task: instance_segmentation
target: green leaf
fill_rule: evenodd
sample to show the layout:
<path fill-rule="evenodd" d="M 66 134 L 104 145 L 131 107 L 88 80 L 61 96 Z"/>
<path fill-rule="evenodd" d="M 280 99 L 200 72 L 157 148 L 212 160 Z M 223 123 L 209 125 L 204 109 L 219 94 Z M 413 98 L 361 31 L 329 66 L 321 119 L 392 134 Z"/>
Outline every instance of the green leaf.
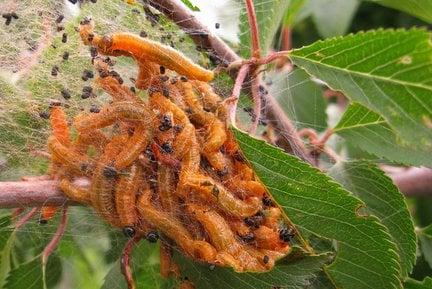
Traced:
<path fill-rule="evenodd" d="M 359 5 L 359 0 L 310 0 L 314 8 L 312 12 L 312 18 L 318 31 L 320 35 L 324 38 L 343 35 L 347 32 L 351 24 L 352 20 Z"/>
<path fill-rule="evenodd" d="M 10 216 L 2 216 L 0 219 L 0 288 L 2 288 L 8 273 L 10 271 L 11 255 L 11 250 L 13 242 L 14 237 L 13 232 L 13 228 L 10 227 L 11 223 L 11 219 Z"/>
<path fill-rule="evenodd" d="M 235 273 L 232 269 L 219 267 L 212 268 L 208 265 L 198 263 L 178 253 L 174 256 L 180 267 L 182 278 L 186 277 L 194 283 L 196 289 L 266 289 L 273 288 L 296 289 L 304 288 L 316 275 L 329 260 L 329 255 L 324 254 L 315 256 L 304 256 L 298 259 L 289 260 L 289 258 L 285 258 L 278 263 L 272 271 L 265 273 Z"/>
<path fill-rule="evenodd" d="M 336 126 L 333 131 L 347 140 L 351 144 L 356 146 L 378 157 L 387 159 L 387 160 L 399 163 L 411 165 L 421 165 L 432 166 L 432 158 L 430 158 L 430 152 L 420 148 L 415 148 L 400 138 L 396 134 L 383 117 L 358 103 L 354 102 L 347 109 L 339 122 Z"/>
<path fill-rule="evenodd" d="M 348 190 L 353 193 L 365 203 L 366 207 L 361 211 L 371 215 L 377 216 L 386 227 L 397 247 L 401 262 L 402 276 L 406 278 L 412 270 L 416 259 L 417 241 L 413 223 L 407 205 L 403 196 L 398 189 L 386 175 L 374 163 L 363 161 L 355 161 L 351 162 L 343 162 L 339 163 L 332 168 L 329 173 L 333 177 Z"/>
<path fill-rule="evenodd" d="M 308 0 L 292 0 L 289 6 L 286 10 L 284 18 L 283 23 L 286 26 L 293 26 L 298 20 L 298 15 L 302 8 Z"/>
<path fill-rule="evenodd" d="M 432 23 L 432 0 L 368 0 L 387 7 L 388 7 L 400 10 L 415 16 L 429 23 Z"/>
<path fill-rule="evenodd" d="M 271 73 L 266 79 L 272 85 L 268 85 L 269 92 L 276 98 L 282 108 L 291 120 L 295 121 L 298 129 L 308 127 L 320 131 L 324 130 L 327 126 L 326 104 L 322 95 L 323 93 L 321 88 L 311 80 L 308 74 L 303 69 L 296 69 L 292 72 L 284 71 L 279 71 Z"/>
<path fill-rule="evenodd" d="M 418 232 L 418 236 L 420 241 L 420 246 L 422 254 L 423 252 L 423 257 L 429 265 L 431 269 L 432 267 L 432 224 L 428 226 L 419 230 Z"/>
<path fill-rule="evenodd" d="M 198 7 L 193 4 L 188 0 L 182 0 L 182 1 L 187 7 L 193 11 L 200 11 L 199 7 Z"/>
<path fill-rule="evenodd" d="M 356 101 L 383 116 L 384 118 L 395 131 L 408 140 L 412 141 L 413 145 L 427 149 L 432 149 L 432 131 L 430 127 L 432 122 L 432 45 L 430 33 L 424 30 L 416 29 L 409 30 L 379 30 L 316 42 L 312 45 L 295 50 L 291 53 L 291 58 L 295 64 L 303 68 L 309 73 L 326 82 L 332 89 L 344 92 L 352 101 Z"/>
<path fill-rule="evenodd" d="M 385 228 L 375 216 L 366 217 L 358 214 L 358 209 L 364 204 L 319 170 L 280 150 L 250 136 L 236 129 L 232 129 L 243 152 L 252 165 L 257 175 L 266 186 L 273 197 L 291 221 L 302 231 L 310 232 L 322 237 L 338 241 L 338 251 L 335 261 L 324 269 L 330 276 L 337 288 L 352 289 L 378 288 L 382 289 L 393 288 L 400 288 L 398 257 L 395 246 Z"/>
<path fill-rule="evenodd" d="M 271 47 L 275 36 L 278 30 L 280 24 L 284 16 L 285 11 L 289 7 L 291 0 L 274 0 L 270 1 L 266 0 L 255 0 L 253 2 L 255 9 L 259 31 L 259 37 L 261 48 L 261 56 L 265 56 Z M 250 57 L 251 44 L 250 27 L 248 20 L 246 7 L 243 0 L 241 2 L 240 28 L 239 35 L 241 47 L 240 48 L 240 53 L 243 57 L 248 58 Z"/>
<path fill-rule="evenodd" d="M 410 278 L 405 282 L 405 286 L 404 289 L 431 289 L 432 287 L 432 278 L 428 277 L 427 277 L 421 282 Z"/>
<path fill-rule="evenodd" d="M 151 244 L 143 240 L 133 247 L 131 266 L 134 278 L 138 289 L 159 289 L 172 288 L 173 280 L 171 279 L 163 279 L 159 272 L 159 245 Z M 120 259 L 118 259 L 106 275 L 104 283 L 101 289 L 127 289 L 127 285 L 121 270 Z"/>
<path fill-rule="evenodd" d="M 60 260 L 56 255 L 51 255 L 48 261 L 46 269 L 46 280 L 44 280 L 43 275 L 43 271 L 42 264 L 40 256 L 35 257 L 30 261 L 25 263 L 10 271 L 5 284 L 4 289 L 49 289 L 54 287 L 58 282 L 62 272 L 62 268 Z"/>

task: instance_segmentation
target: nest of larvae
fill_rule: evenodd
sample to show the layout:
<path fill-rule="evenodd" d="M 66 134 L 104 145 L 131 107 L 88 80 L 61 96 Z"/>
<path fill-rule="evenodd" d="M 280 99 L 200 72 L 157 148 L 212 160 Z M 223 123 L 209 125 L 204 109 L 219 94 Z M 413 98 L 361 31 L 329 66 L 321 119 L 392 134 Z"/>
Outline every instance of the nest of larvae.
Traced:
<path fill-rule="evenodd" d="M 208 83 L 213 77 L 213 73 L 197 65 L 176 50 L 156 42 L 127 33 L 117 33 L 106 36 L 100 36 L 94 33 L 92 20 L 86 19 L 80 24 L 80 34 L 84 43 L 93 47 L 93 62 L 99 74 L 94 83 L 112 96 L 112 101 L 101 108 L 98 113 L 81 113 L 75 116 L 72 126 L 77 136 L 72 141 L 67 120 L 61 106 L 52 105 L 50 115 L 52 133 L 47 143 L 52 157 L 51 175 L 60 181 L 60 188 L 70 199 L 89 205 L 105 220 L 115 227 L 121 228 L 128 236 L 139 235 L 153 242 L 161 235 L 161 274 L 167 276 L 175 270 L 170 259 L 170 248 L 175 247 L 191 258 L 214 265 L 231 267 L 238 272 L 263 272 L 272 268 L 276 260 L 288 254 L 293 231 L 285 225 L 281 211 L 271 198 L 243 157 L 235 140 L 226 123 L 226 104 Z M 148 99 L 142 99 L 132 90 L 124 85 L 120 76 L 112 70 L 105 56 L 131 56 L 140 68 L 135 84 L 137 88 L 148 91 Z M 87 188 L 74 186 L 74 179 L 85 177 L 91 181 Z"/>

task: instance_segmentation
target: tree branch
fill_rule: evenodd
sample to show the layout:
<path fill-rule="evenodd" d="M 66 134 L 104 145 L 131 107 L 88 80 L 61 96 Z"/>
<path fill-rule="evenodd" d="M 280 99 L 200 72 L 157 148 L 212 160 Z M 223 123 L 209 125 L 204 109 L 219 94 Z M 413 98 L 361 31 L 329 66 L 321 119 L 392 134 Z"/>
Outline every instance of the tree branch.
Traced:
<path fill-rule="evenodd" d="M 423 167 L 417 168 L 419 167 L 402 168 L 385 166 L 381 168 L 392 178 L 394 183 L 404 195 L 409 197 L 420 196 L 432 196 L 432 169 Z"/>
<path fill-rule="evenodd" d="M 30 207 L 39 207 L 45 205 L 59 205 L 59 206 L 67 204 L 75 205 L 76 203 L 72 202 L 65 197 L 58 187 L 58 182 L 53 180 L 31 180 L 29 181 L 5 182 L 0 182 L 0 208 Z M 74 182 L 74 183 L 80 186 L 85 186 L 89 181 L 81 179 Z"/>

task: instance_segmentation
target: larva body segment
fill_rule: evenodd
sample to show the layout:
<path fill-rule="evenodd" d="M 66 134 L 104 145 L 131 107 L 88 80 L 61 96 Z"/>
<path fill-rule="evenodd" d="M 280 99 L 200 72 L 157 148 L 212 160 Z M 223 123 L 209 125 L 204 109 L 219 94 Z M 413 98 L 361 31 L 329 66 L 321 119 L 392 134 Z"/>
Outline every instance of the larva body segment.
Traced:
<path fill-rule="evenodd" d="M 234 270 L 239 272 L 246 271 L 262 271 L 263 267 L 257 260 L 250 255 L 236 239 L 229 226 L 223 217 L 215 211 L 200 205 L 190 204 L 186 207 L 197 219 L 204 227 L 210 237 L 212 243 L 219 252 L 224 252 L 230 256 L 222 254 L 222 261 L 227 261 L 228 259 L 234 269 Z M 233 259 L 230 259 L 232 255 Z"/>
<path fill-rule="evenodd" d="M 57 138 L 60 143 L 67 147 L 71 145 L 69 128 L 66 115 L 63 110 L 60 106 L 52 106 L 50 110 L 50 122 L 52 130 L 52 134 Z"/>
<path fill-rule="evenodd" d="M 41 209 L 41 214 L 40 221 L 41 223 L 45 223 L 53 218 L 59 207 L 55 206 L 43 206 Z"/>
<path fill-rule="evenodd" d="M 152 225 L 156 227 L 165 235 L 176 242 L 185 252 L 187 252 L 193 256 L 193 251 L 190 245 L 192 240 L 192 238 L 188 231 L 183 226 L 180 221 L 164 212 L 162 212 L 154 208 L 151 203 L 151 195 L 150 191 L 146 191 L 139 197 L 138 202 L 138 209 L 144 219 Z"/>
<path fill-rule="evenodd" d="M 110 142 L 107 145 L 97 164 L 92 181 L 91 192 L 91 197 L 92 203 L 98 213 L 106 220 L 114 226 L 120 227 L 121 225 L 115 206 L 114 195 L 114 190 L 116 182 L 117 173 L 112 166 L 115 158 L 123 148 L 128 139 L 128 136 L 119 135 L 121 136 L 114 136 Z"/>
<path fill-rule="evenodd" d="M 208 199 L 213 199 L 219 204 L 221 209 L 226 213 L 230 215 L 242 218 L 252 216 L 256 214 L 260 210 L 259 199 L 257 198 L 250 198 L 244 201 L 236 197 L 222 186 L 218 184 L 216 184 L 212 178 L 198 174 L 189 176 L 186 182 L 186 186 L 193 188 L 196 192 L 200 192 L 203 198 Z"/>
<path fill-rule="evenodd" d="M 81 116 L 76 118 L 74 124 L 75 128 L 80 132 L 90 132 L 95 129 L 106 127 L 111 125 L 117 121 L 132 121 L 141 122 L 145 124 L 150 124 L 152 117 L 147 107 L 143 104 L 138 104 L 134 102 L 125 101 L 123 102 L 116 102 L 111 105 L 103 107 L 98 114 L 88 115 Z"/>
<path fill-rule="evenodd" d="M 158 174 L 157 179 L 158 183 L 157 192 L 163 209 L 170 214 L 174 214 L 177 208 L 176 204 L 178 203 L 177 197 L 174 193 L 175 189 L 175 177 L 173 169 L 165 165 L 160 165 L 158 168 Z"/>
<path fill-rule="evenodd" d="M 140 101 L 138 97 L 133 93 L 131 92 L 129 88 L 120 84 L 117 79 L 111 76 L 106 76 L 108 77 L 99 77 L 95 80 L 96 84 L 107 92 L 112 97 L 115 102 L 128 101 L 135 101 L 139 102 Z"/>
<path fill-rule="evenodd" d="M 87 189 L 81 188 L 74 185 L 67 179 L 62 179 L 59 185 L 60 188 L 65 195 L 70 199 L 79 203 L 88 204 L 92 203 L 91 202 L 90 191 Z"/>
<path fill-rule="evenodd" d="M 91 169 L 92 163 L 86 156 L 76 153 L 73 149 L 67 147 L 60 143 L 60 142 L 55 136 L 50 136 L 48 140 L 48 148 L 52 154 L 56 161 L 58 161 L 69 169 L 77 173 L 82 174 L 89 174 Z"/>
<path fill-rule="evenodd" d="M 153 77 L 157 74 L 158 70 L 157 66 L 153 63 L 144 60 L 139 62 L 139 70 L 137 78 L 135 84 L 136 87 L 140 89 L 147 89 L 150 85 Z"/>
<path fill-rule="evenodd" d="M 77 153 L 86 155 L 88 150 L 89 146 L 93 146 L 98 154 L 102 154 L 103 150 L 108 142 L 108 138 L 101 130 L 97 129 L 98 130 L 94 130 L 90 133 L 79 133 L 74 145 L 74 149 Z"/>
<path fill-rule="evenodd" d="M 152 131 L 145 125 L 141 123 L 135 129 L 133 136 L 129 138 L 127 142 L 124 147 L 115 158 L 115 162 L 114 165 L 116 169 L 120 170 L 127 167 L 135 161 L 138 157 L 141 152 L 145 150 L 150 141 Z"/>
<path fill-rule="evenodd" d="M 255 197 L 262 198 L 266 191 L 265 187 L 259 182 L 255 181 L 248 181 L 236 179 L 233 180 L 228 180 L 225 184 L 231 191 L 236 192 L 238 196 L 239 195 L 245 197 Z"/>
<path fill-rule="evenodd" d="M 214 118 L 213 120 L 208 127 L 207 137 L 205 145 L 203 149 L 204 153 L 208 153 L 209 154 L 213 152 L 218 151 L 227 139 L 226 130 L 225 125 L 218 119 Z"/>
<path fill-rule="evenodd" d="M 114 197 L 116 210 L 119 217 L 120 223 L 122 227 L 134 227 L 137 223 L 138 217 L 138 213 L 136 207 L 136 198 L 142 179 L 142 174 L 143 172 L 141 166 L 137 164 L 131 166 L 129 174 L 121 176 L 116 187 L 115 193 Z"/>
<path fill-rule="evenodd" d="M 220 96 L 214 92 L 212 87 L 207 83 L 199 81 L 192 81 L 193 84 L 201 94 L 204 108 L 213 112 L 216 112 L 222 100 Z"/>

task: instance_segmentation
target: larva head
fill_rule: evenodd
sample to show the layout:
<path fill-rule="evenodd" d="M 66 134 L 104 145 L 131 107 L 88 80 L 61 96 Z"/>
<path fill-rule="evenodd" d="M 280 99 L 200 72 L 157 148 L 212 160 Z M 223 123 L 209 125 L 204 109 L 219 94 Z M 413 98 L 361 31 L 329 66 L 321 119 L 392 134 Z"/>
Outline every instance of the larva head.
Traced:
<path fill-rule="evenodd" d="M 135 236 L 136 232 L 134 228 L 129 226 L 127 226 L 122 229 L 124 235 L 127 237 L 131 238 Z"/>

